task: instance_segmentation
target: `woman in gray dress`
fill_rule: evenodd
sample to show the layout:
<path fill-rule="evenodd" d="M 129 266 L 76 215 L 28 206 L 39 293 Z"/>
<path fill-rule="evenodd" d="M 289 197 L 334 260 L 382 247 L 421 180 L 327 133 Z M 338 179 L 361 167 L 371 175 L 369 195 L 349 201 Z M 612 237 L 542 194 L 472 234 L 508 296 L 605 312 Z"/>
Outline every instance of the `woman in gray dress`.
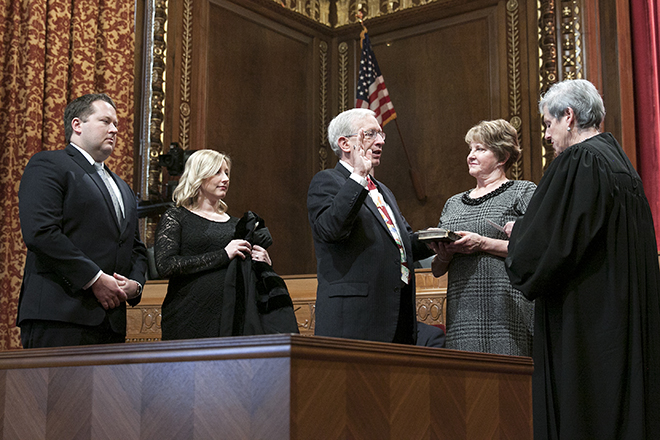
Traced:
<path fill-rule="evenodd" d="M 444 206 L 438 226 L 458 233 L 462 238 L 452 243 L 430 243 L 436 255 L 432 262 L 432 272 L 437 278 L 448 272 L 446 319 L 447 328 L 446 347 L 451 349 L 512 355 L 531 356 L 533 329 L 533 303 L 524 298 L 520 292 L 512 288 L 505 270 L 504 260 L 507 255 L 508 236 L 504 231 L 504 225 L 523 215 L 537 185 L 531 182 L 507 179 L 506 172 L 518 159 L 521 153 L 515 128 L 504 119 L 483 121 L 470 129 L 465 138 L 469 148 L 467 162 L 470 175 L 476 179 L 476 187 L 451 197 Z"/>

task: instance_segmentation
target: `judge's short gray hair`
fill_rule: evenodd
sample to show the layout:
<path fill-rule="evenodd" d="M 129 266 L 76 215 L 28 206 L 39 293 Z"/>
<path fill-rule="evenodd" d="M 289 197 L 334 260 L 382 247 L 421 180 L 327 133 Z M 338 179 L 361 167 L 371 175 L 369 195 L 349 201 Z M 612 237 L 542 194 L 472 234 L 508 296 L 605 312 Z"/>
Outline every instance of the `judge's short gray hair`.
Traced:
<path fill-rule="evenodd" d="M 573 80 L 567 80 L 554 84 L 543 96 L 539 104 L 539 110 L 542 115 L 545 108 L 553 118 L 559 119 L 565 115 L 566 109 L 570 107 L 575 114 L 577 127 L 583 129 L 592 127 L 598 129 L 605 116 L 605 109 L 602 98 L 595 86 L 589 81 L 582 79 L 575 79 Z"/>
<path fill-rule="evenodd" d="M 332 149 L 338 157 L 342 158 L 342 151 L 338 144 L 338 141 L 340 137 L 356 133 L 361 128 L 356 126 L 356 122 L 367 117 L 371 116 L 375 117 L 375 112 L 369 109 L 359 108 L 354 108 L 345 111 L 336 116 L 330 123 L 328 127 L 328 140 Z"/>

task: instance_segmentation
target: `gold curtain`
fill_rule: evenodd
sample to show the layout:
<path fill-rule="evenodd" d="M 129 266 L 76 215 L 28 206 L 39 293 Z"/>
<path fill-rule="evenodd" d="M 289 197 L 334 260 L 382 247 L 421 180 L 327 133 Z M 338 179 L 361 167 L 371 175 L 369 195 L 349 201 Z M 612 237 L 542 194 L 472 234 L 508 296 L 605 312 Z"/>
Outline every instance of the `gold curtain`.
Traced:
<path fill-rule="evenodd" d="M 20 347 L 19 329 L 14 327 L 26 250 L 21 235 L 18 214 L 18 190 L 22 173 L 30 157 L 38 151 L 64 148 L 63 114 L 67 102 L 86 93 L 107 93 L 115 102 L 120 123 L 117 146 L 106 164 L 131 186 L 133 173 L 134 71 L 135 38 L 134 33 L 134 2 L 125 0 L 0 0 L 0 128 L 0 351 Z"/>

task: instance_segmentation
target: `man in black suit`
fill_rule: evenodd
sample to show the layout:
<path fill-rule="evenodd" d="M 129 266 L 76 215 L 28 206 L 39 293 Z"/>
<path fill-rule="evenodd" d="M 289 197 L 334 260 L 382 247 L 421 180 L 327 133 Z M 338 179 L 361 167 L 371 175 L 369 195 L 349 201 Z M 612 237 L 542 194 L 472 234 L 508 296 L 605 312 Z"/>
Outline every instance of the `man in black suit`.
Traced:
<path fill-rule="evenodd" d="M 318 287 L 317 291 L 315 331 L 316 335 L 399 343 L 441 346 L 444 342 L 444 335 L 440 329 L 416 323 L 414 261 L 433 255 L 428 247 L 418 240 L 400 212 L 393 194 L 386 186 L 371 177 L 370 173 L 380 162 L 385 136 L 373 112 L 367 109 L 351 109 L 340 114 L 328 126 L 328 137 L 332 148 L 341 160 L 335 168 L 322 171 L 314 176 L 308 191 L 307 207 L 316 250 Z"/>
<path fill-rule="evenodd" d="M 139 237 L 136 199 L 130 187 L 102 164 L 113 151 L 117 138 L 118 123 L 115 103 L 105 94 L 90 94 L 76 99 L 66 107 L 64 118 L 67 147 L 63 150 L 39 152 L 32 157 L 25 169 L 19 189 L 19 208 L 22 232 L 28 250 L 19 300 L 17 323 L 21 328 L 22 345 L 26 348 L 124 342 L 126 333 L 126 302 L 132 305 L 139 303 L 147 266 L 146 249 Z"/>

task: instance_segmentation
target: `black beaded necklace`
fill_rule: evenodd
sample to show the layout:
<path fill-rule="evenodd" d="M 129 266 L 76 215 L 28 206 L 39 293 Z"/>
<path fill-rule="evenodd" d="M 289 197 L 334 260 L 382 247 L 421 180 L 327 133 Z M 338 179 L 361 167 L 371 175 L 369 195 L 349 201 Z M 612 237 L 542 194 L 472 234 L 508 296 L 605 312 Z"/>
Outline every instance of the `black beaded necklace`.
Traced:
<path fill-rule="evenodd" d="M 496 189 L 480 197 L 476 198 L 469 197 L 472 190 L 465 191 L 462 196 L 462 203 L 473 206 L 481 204 L 490 199 L 504 192 L 514 184 L 514 180 L 509 180 Z"/>

